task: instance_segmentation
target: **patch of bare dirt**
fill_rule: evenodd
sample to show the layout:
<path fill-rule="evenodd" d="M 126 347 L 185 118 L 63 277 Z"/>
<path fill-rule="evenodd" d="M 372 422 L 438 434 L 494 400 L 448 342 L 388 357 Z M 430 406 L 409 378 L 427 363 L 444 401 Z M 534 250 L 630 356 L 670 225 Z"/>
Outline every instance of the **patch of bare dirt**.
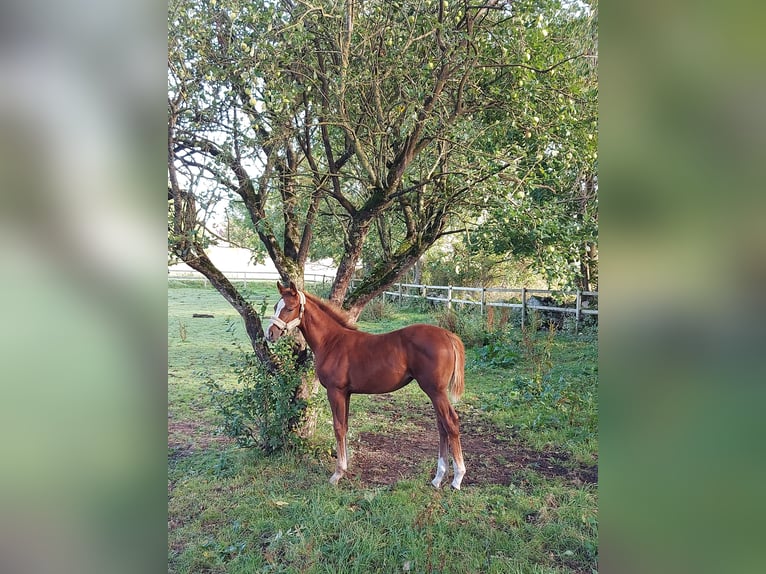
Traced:
<path fill-rule="evenodd" d="M 572 460 L 568 453 L 553 451 L 537 451 L 520 444 L 502 430 L 476 414 L 461 414 L 461 441 L 467 470 L 463 485 L 484 485 L 491 484 L 506 485 L 519 482 L 518 473 L 530 470 L 549 478 L 560 477 L 574 485 L 595 484 L 598 480 L 598 467 L 585 465 Z M 420 405 L 403 412 L 391 412 L 393 420 L 408 419 L 417 426 L 417 432 L 379 433 L 361 432 L 351 445 L 353 452 L 349 464 L 349 474 L 370 485 L 391 485 L 400 480 L 414 478 L 421 474 L 425 467 L 435 471 L 439 440 L 431 405 Z M 395 411 L 394 406 L 389 400 L 381 397 L 380 408 L 385 411 Z"/>

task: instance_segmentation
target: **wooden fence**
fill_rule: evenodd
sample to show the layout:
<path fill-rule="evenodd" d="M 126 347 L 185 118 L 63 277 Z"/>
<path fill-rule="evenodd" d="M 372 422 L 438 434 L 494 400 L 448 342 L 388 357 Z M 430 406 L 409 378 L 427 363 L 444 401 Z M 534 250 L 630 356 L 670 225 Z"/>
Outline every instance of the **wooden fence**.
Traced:
<path fill-rule="evenodd" d="M 559 291 L 522 288 L 494 288 L 428 285 L 397 283 L 392 285 L 392 290 L 383 292 L 383 297 L 396 301 L 400 304 L 409 299 L 419 299 L 445 305 L 449 310 L 456 304 L 462 306 L 468 305 L 478 306 L 482 315 L 491 307 L 520 309 L 521 323 L 526 324 L 529 310 L 573 315 L 578 323 L 586 315 L 598 316 L 598 291 Z M 281 277 L 275 272 L 222 272 L 233 282 L 241 282 L 245 287 L 248 282 L 277 280 Z M 202 281 L 205 286 L 209 284 L 208 280 L 196 271 L 185 271 L 173 270 L 168 273 L 168 281 Z M 303 277 L 306 282 L 326 284 L 332 282 L 333 277 L 329 275 L 308 273 Z M 560 301 L 566 301 L 565 306 L 543 304 L 535 295 L 550 297 Z"/>
<path fill-rule="evenodd" d="M 420 299 L 444 304 L 450 310 L 454 304 L 478 306 L 482 315 L 490 307 L 519 309 L 521 313 L 521 323 L 526 324 L 528 310 L 533 310 L 574 315 L 578 322 L 586 315 L 598 315 L 598 291 L 559 291 L 522 288 L 495 288 L 427 285 L 399 283 L 392 286 L 395 290 L 384 292 L 384 296 L 401 303 L 406 299 Z M 544 305 L 535 295 L 544 295 L 554 299 L 571 301 L 571 306 Z"/>

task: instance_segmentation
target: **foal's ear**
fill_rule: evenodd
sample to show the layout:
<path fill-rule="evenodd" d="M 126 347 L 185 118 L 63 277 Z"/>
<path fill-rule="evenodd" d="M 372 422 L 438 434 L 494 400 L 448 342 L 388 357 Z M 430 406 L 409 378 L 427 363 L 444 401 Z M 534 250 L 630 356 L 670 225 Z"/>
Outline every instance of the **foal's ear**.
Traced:
<path fill-rule="evenodd" d="M 277 287 L 280 294 L 284 294 L 283 293 L 285 289 L 282 285 L 281 282 L 277 281 Z"/>
<path fill-rule="evenodd" d="M 290 281 L 290 288 L 292 292 L 297 293 L 298 290 L 296 285 L 294 281 Z"/>

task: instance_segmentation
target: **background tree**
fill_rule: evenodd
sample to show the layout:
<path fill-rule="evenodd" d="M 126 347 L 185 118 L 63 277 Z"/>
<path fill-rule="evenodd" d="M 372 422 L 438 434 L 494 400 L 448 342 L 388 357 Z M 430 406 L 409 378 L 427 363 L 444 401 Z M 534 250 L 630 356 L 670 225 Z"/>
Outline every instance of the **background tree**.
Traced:
<path fill-rule="evenodd" d="M 525 126 L 508 134 L 525 153 L 520 154 L 515 173 L 501 175 L 497 181 L 485 184 L 484 208 L 478 228 L 468 242 L 473 252 L 509 256 L 529 262 L 555 287 L 577 287 L 588 291 L 597 284 L 598 183 L 597 176 L 597 74 L 595 5 L 589 8 L 582 3 L 566 3 L 563 10 L 542 13 L 537 16 L 538 35 L 531 35 L 526 55 L 531 65 L 521 68 L 508 88 L 512 100 L 527 110 Z M 555 59 L 562 59 L 573 50 L 587 53 L 589 57 L 577 59 L 549 73 L 539 73 L 544 64 L 535 61 L 541 45 L 552 41 Z"/>

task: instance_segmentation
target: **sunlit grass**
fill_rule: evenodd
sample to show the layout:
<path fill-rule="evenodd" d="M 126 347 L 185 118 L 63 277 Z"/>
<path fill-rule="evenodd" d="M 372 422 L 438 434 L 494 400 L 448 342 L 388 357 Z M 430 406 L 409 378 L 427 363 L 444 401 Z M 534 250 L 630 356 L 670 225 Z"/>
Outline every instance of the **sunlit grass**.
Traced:
<path fill-rule="evenodd" d="M 429 483 L 431 470 L 418 471 L 418 479 L 407 479 L 386 487 L 371 487 L 352 477 L 333 488 L 327 481 L 334 465 L 334 441 L 329 409 L 323 396 L 317 430 L 307 453 L 287 453 L 267 457 L 255 451 L 245 451 L 215 436 L 218 418 L 203 384 L 207 376 L 231 385 L 237 381 L 231 366 L 249 345 L 239 318 L 225 300 L 212 289 L 177 288 L 168 290 L 168 423 L 189 448 L 169 450 L 168 488 L 169 544 L 169 573 L 213 572 L 333 572 L 461 572 L 522 573 L 589 572 L 597 569 L 598 521 L 596 485 L 575 485 L 558 478 L 547 478 L 531 469 L 520 471 L 511 485 L 468 485 L 458 492 L 447 489 L 436 491 Z M 530 448 L 559 450 L 571 454 L 574 461 L 596 463 L 597 434 L 569 424 L 535 426 L 535 404 L 516 400 L 510 392 L 514 378 L 523 376 L 528 366 L 521 361 L 510 370 L 483 366 L 474 361 L 475 351 L 469 349 L 465 395 L 457 410 L 504 430 Z M 595 393 L 597 373 L 595 340 L 561 335 L 556 339 L 551 377 L 564 377 Z M 397 423 L 373 396 L 352 396 L 349 441 L 363 432 L 403 433 L 413 425 L 413 417 L 403 416 Z M 427 314 L 394 308 L 393 316 L 380 323 L 361 322 L 361 330 L 384 332 L 415 322 L 434 322 Z M 424 412 L 429 401 L 414 383 L 391 395 L 391 404 L 401 412 Z M 252 285 L 250 298 L 257 306 L 266 295 L 269 315 L 277 298 L 273 285 Z M 214 319 L 193 319 L 192 313 L 214 314 Z M 179 322 L 186 326 L 185 341 L 181 337 Z M 185 436 L 189 428 L 194 428 L 195 436 Z"/>

